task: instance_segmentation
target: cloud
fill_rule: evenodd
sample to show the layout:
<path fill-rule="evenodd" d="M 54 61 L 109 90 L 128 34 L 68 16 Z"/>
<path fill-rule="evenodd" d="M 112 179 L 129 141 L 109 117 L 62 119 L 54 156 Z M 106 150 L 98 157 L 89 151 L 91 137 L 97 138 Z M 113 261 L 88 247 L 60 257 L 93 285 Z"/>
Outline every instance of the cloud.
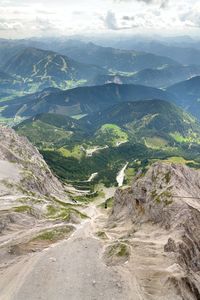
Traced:
<path fill-rule="evenodd" d="M 9 25 L 6 23 L 0 23 L 0 31 L 8 31 L 9 29 Z"/>
<path fill-rule="evenodd" d="M 71 12 L 74 14 L 72 15 L 84 15 L 85 13 L 86 12 L 76 10 L 76 11 Z"/>
<path fill-rule="evenodd" d="M 105 23 L 106 28 L 114 30 L 118 30 L 117 22 L 115 14 L 111 11 L 108 11 L 106 16 L 104 20 L 104 25 Z"/>
<path fill-rule="evenodd" d="M 135 17 L 133 16 L 123 16 L 121 19 L 117 20 L 117 18 L 115 14 L 111 11 L 108 11 L 106 17 L 104 18 L 101 17 L 101 18 L 104 22 L 104 24 L 107 29 L 114 30 L 126 30 L 131 29 L 139 27 L 138 26 L 137 22 L 129 22 L 135 20 Z M 123 22 L 120 22 L 121 21 Z"/>
<path fill-rule="evenodd" d="M 26 0 L 14 0 L 16 1 L 10 0 L 1 0 L 0 6 L 5 7 L 24 7 L 28 6 L 27 7 L 29 6 Z"/>
<path fill-rule="evenodd" d="M 6 31 L 8 32 L 13 31 L 17 31 L 22 30 L 23 26 L 21 23 L 13 21 L 9 22 L 1 21 L 0 19 L 0 31 Z"/>
<path fill-rule="evenodd" d="M 32 22 L 35 27 L 38 31 L 48 31 L 52 32 L 56 30 L 57 30 L 57 28 L 55 24 L 47 19 L 37 17 L 35 21 Z"/>
<path fill-rule="evenodd" d="M 168 5 L 169 1 L 169 0 L 163 0 L 162 2 L 161 0 L 160 7 L 161 8 L 165 9 Z"/>
<path fill-rule="evenodd" d="M 148 5 L 152 4 L 159 5 L 161 9 L 162 7 L 163 9 L 167 7 L 169 0 L 114 0 L 114 2 L 135 2 L 133 1 L 138 2 L 143 2 Z"/>
<path fill-rule="evenodd" d="M 55 11 L 50 11 L 42 9 L 38 9 L 37 11 L 36 9 L 36 13 L 46 15 L 55 15 L 56 14 Z"/>
<path fill-rule="evenodd" d="M 138 22 L 136 21 L 135 23 L 135 17 L 133 16 L 123 16 L 122 18 L 118 18 L 118 20 L 116 16 L 112 11 L 108 11 L 106 17 L 104 18 L 101 17 L 100 19 L 104 21 L 104 24 L 107 29 L 114 30 L 125 30 L 129 29 L 138 28 L 139 26 Z"/>
<path fill-rule="evenodd" d="M 159 5 L 159 6 L 164 8 L 165 7 L 166 7 L 169 1 L 170 0 L 138 0 L 136 1 L 141 1 L 146 3 L 147 4 L 155 4 Z"/>
<path fill-rule="evenodd" d="M 78 0 L 74 1 L 68 0 L 36 0 L 32 1 L 22 0 L 0 0 L 0 12 L 1 10 L 0 23 L 1 37 L 6 37 L 7 30 L 7 37 L 24 37 L 42 35 L 59 34 L 64 35 L 69 34 L 102 33 L 127 30 L 127 33 L 149 33 L 153 32 L 157 33 L 174 34 L 193 33 L 198 36 L 200 29 L 200 0 Z M 130 30 L 136 28 L 137 30 Z"/>
<path fill-rule="evenodd" d="M 186 24 L 187 25 L 191 27 L 200 27 L 200 10 L 198 11 L 197 11 L 191 10 L 193 11 L 189 11 L 181 15 L 180 16 L 180 20 Z"/>
<path fill-rule="evenodd" d="M 128 16 L 126 15 L 121 18 L 125 21 L 132 21 L 136 18 L 133 16 Z"/>

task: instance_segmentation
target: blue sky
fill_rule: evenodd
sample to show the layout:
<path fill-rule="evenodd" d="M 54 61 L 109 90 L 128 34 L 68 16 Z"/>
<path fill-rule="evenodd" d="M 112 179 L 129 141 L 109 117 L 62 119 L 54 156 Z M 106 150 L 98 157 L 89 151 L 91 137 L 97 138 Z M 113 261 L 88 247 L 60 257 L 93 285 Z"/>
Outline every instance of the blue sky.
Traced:
<path fill-rule="evenodd" d="M 35 36 L 70 35 L 76 34 L 103 33 L 145 33 L 184 34 L 191 34 L 198 35 L 200 32 L 200 0 L 55 0 L 0 0 L 0 37 L 11 38 L 19 38 Z"/>

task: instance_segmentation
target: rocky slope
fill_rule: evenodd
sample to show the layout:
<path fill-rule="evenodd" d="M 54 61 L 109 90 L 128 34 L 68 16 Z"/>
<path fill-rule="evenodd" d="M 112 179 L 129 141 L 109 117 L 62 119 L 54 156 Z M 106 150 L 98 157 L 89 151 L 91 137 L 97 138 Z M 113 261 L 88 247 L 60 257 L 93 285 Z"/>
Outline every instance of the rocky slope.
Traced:
<path fill-rule="evenodd" d="M 64 190 L 60 182 L 55 178 L 39 153 L 36 148 L 29 143 L 27 139 L 23 137 L 19 137 L 14 131 L 8 128 L 4 127 L 0 127 L 0 147 L 1 183 L 7 191 L 7 192 L 16 194 L 16 192 L 30 193 L 34 193 L 38 195 L 44 195 L 57 194 L 64 195 Z M 12 170 L 9 175 L 8 172 L 9 167 Z M 12 188 L 8 188 L 9 185 L 13 187 Z"/>
<path fill-rule="evenodd" d="M 79 212 L 72 204 L 67 194 L 66 187 L 54 176 L 38 151 L 26 138 L 18 136 L 12 129 L 0 126 L 0 259 L 1 257 L 0 269 L 2 268 L 13 259 L 20 254 L 39 250 L 64 237 L 70 233 L 75 227 L 68 223 L 78 223 L 84 215 Z"/>
<path fill-rule="evenodd" d="M 200 172 L 190 169 L 187 166 L 163 163 L 159 162 L 150 167 L 145 176 L 138 175 L 130 188 L 116 191 L 114 206 L 109 220 L 111 228 L 115 224 L 120 224 L 129 228 L 128 240 L 132 247 L 132 267 L 131 272 L 135 271 L 140 288 L 144 290 L 145 299 L 170 299 L 169 296 L 173 299 L 195 300 L 200 299 L 200 267 L 199 263 L 200 253 L 199 243 L 200 239 L 199 224 L 200 226 Z"/>

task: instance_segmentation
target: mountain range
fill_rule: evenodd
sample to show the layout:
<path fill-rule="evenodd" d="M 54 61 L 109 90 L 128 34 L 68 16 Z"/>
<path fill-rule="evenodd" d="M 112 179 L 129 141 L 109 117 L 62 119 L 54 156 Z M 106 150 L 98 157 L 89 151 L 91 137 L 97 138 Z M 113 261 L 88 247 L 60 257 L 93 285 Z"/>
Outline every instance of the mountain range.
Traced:
<path fill-rule="evenodd" d="M 65 116 L 54 114 L 41 114 L 26 120 L 22 122 L 15 128 L 20 135 L 25 135 L 38 147 L 51 167 L 57 175 L 66 180 L 79 180 L 86 180 L 91 171 L 98 174 L 97 181 L 102 180 L 105 184 L 115 183 L 116 170 L 124 160 L 124 163 L 127 159 L 133 161 L 144 156 L 147 158 L 162 158 L 173 155 L 183 155 L 194 159 L 198 158 L 200 138 L 200 125 L 198 121 L 173 104 L 162 100 L 145 100 L 147 101 L 125 102 L 121 102 L 104 110 L 89 115 L 77 120 Z"/>
<path fill-rule="evenodd" d="M 111 83 L 101 86 L 81 87 L 64 91 L 56 89 L 47 89 L 42 92 L 37 93 L 17 98 L 9 102 L 7 101 L 1 102 L 2 109 L 1 113 L 3 117 L 8 117 L 12 118 L 16 116 L 29 117 L 43 113 L 53 113 L 62 114 L 70 116 L 83 114 L 87 114 L 104 109 L 119 102 L 156 99 L 172 100 L 174 96 L 169 94 L 169 93 L 159 89 L 138 85 L 124 85 Z"/>
<path fill-rule="evenodd" d="M 94 79 L 93 84 L 95 85 L 99 84 L 112 83 L 110 82 L 125 84 L 137 84 L 149 86 L 158 88 L 162 88 L 167 87 L 174 84 L 191 78 L 196 76 L 200 74 L 200 66 L 194 66 L 196 65 L 191 66 L 175 65 L 167 65 L 163 67 L 156 69 L 144 69 L 140 71 L 136 72 L 132 75 L 127 75 L 127 76 L 120 74 L 113 74 L 99 75 Z"/>
<path fill-rule="evenodd" d="M 192 78 L 185 81 L 180 82 L 167 88 L 166 91 L 173 94 L 177 100 L 175 101 L 178 105 L 182 107 L 187 111 L 194 115 L 195 116 L 199 119 L 200 119 L 200 76 L 197 76 Z"/>
<path fill-rule="evenodd" d="M 116 49 L 111 47 L 103 47 L 96 45 L 92 43 L 81 43 L 81 44 L 69 46 L 65 48 L 60 50 L 64 54 L 74 59 L 83 63 L 91 63 L 105 68 L 109 70 L 125 72 L 132 72 L 139 71 L 146 68 L 157 68 L 162 67 L 166 65 L 179 65 L 176 61 L 166 57 L 143 52 L 139 52 L 132 50 L 131 51 L 127 50 Z"/>
<path fill-rule="evenodd" d="M 94 85 L 100 85 L 111 82 L 127 84 L 137 84 L 150 86 L 159 88 L 163 88 L 192 77 L 200 75 L 200 67 L 194 61 L 187 64 L 171 58 L 170 59 L 166 49 L 166 56 L 162 56 L 150 53 L 151 47 L 148 52 L 141 52 L 133 50 L 125 50 L 108 47 L 104 47 L 91 43 L 87 43 L 71 40 L 64 42 L 58 42 L 54 44 L 43 41 L 6 41 L 2 40 L 0 47 L 1 68 L 9 80 L 0 82 L 0 96 L 2 97 L 6 94 L 13 98 L 21 94 L 37 92 L 49 87 L 57 87 L 63 89 L 68 89 L 79 86 Z M 38 46 L 38 49 L 32 46 Z"/>
<path fill-rule="evenodd" d="M 200 150 L 200 67 L 198 63 L 199 49 L 184 48 L 186 44 L 199 46 L 196 42 L 185 37 L 176 40 L 173 36 L 156 45 L 148 40 L 136 38 L 131 41 L 127 35 L 127 43 L 123 43 L 126 37 L 114 41 L 125 48 L 134 44 L 165 55 L 161 56 L 141 51 L 120 49 L 61 38 L 47 38 L 13 41 L 0 40 L 0 122 L 5 125 L 0 127 L 0 254 L 2 259 L 0 277 L 0 299 L 59 298 L 66 299 L 144 299 L 200 300 L 199 234 Z M 115 44 L 112 40 L 106 45 Z"/>
<path fill-rule="evenodd" d="M 186 140 L 195 142 L 195 136 L 200 136 L 200 125 L 196 120 L 175 105 L 163 100 L 145 100 L 147 101 L 126 102 L 122 102 L 109 107 L 105 110 L 100 111 L 86 116 L 79 120 L 76 120 L 66 116 L 48 113 L 38 115 L 28 119 L 19 124 L 16 128 L 18 132 L 27 136 L 33 143 L 38 145 L 41 142 L 47 141 L 55 146 L 59 146 L 62 144 L 66 144 L 72 140 L 76 141 L 76 136 L 80 136 L 82 133 L 82 138 L 92 136 L 93 139 L 100 128 L 106 124 L 113 124 L 119 126 L 122 132 L 126 132 L 129 137 L 136 142 L 144 142 L 145 137 L 154 138 L 158 137 L 166 139 L 166 143 L 175 141 L 182 138 Z M 108 126 L 107 134 L 109 135 L 109 126 Z M 102 138 L 102 142 L 106 144 Z"/>
<path fill-rule="evenodd" d="M 38 48 L 33 47 L 33 41 L 13 42 L 7 59 L 2 66 L 0 90 L 1 94 L 0 112 L 2 121 L 17 125 L 16 129 L 20 134 L 28 137 L 40 150 L 49 164 L 60 177 L 69 179 L 69 171 L 63 169 L 63 162 L 68 168 L 75 167 L 74 178 L 78 179 L 78 165 L 81 161 L 82 174 L 81 178 L 89 177 L 89 171 L 97 169 L 101 180 L 108 181 L 109 173 L 113 181 L 116 169 L 127 157 L 128 152 L 135 160 L 138 155 L 132 147 L 136 144 L 147 157 L 161 157 L 174 153 L 189 156 L 193 150 L 192 158 L 196 158 L 199 147 L 199 123 L 194 117 L 176 106 L 178 106 L 199 118 L 198 108 L 199 90 L 199 78 L 200 68 L 198 64 L 192 65 L 184 65 L 168 57 L 132 50 L 124 50 L 76 41 L 66 41 L 55 43 L 40 40 L 36 44 Z M 0 49 L 0 56 L 5 54 L 5 49 L 9 46 L 5 43 Z M 110 163 L 113 159 L 112 154 L 118 158 L 114 168 Z M 105 160 L 104 172 L 99 170 L 101 160 Z"/>
<path fill-rule="evenodd" d="M 3 67 L 4 71 L 9 74 L 22 77 L 25 82 L 33 83 L 37 83 L 44 88 L 44 87 L 55 86 L 63 86 L 63 88 L 66 88 L 68 84 L 73 86 L 73 82 L 76 85 L 78 81 L 82 81 L 87 82 L 89 81 L 98 74 L 102 74 L 105 72 L 102 68 L 92 65 L 86 65 L 75 61 L 67 57 L 51 51 L 47 51 L 39 49 L 33 48 L 26 48 L 19 52 L 6 63 Z"/>
<path fill-rule="evenodd" d="M 171 41 L 167 41 L 147 39 L 143 39 L 137 40 L 138 39 L 127 40 L 127 46 L 122 40 L 121 44 L 120 42 L 115 46 L 121 49 L 127 48 L 125 49 L 135 49 L 138 51 L 143 51 L 167 57 L 180 63 L 180 64 L 187 65 L 198 65 L 198 62 L 200 58 L 200 51 L 198 43 L 193 42 L 185 43 L 183 44 L 181 41 L 178 43 L 172 40 Z"/>

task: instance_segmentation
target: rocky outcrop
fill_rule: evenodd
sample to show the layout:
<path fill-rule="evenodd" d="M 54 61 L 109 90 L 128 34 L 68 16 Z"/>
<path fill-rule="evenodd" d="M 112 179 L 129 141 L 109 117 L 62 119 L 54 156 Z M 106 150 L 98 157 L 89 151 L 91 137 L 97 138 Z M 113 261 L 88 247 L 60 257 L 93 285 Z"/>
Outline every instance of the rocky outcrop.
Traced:
<path fill-rule="evenodd" d="M 13 129 L 0 126 L 0 257 L 3 251 L 9 251 L 9 245 L 17 245 L 21 243 L 29 241 L 38 232 L 55 225 L 60 224 L 80 222 L 80 215 L 78 211 L 71 206 L 70 200 L 66 192 L 65 187 L 53 174 L 38 151 L 26 138 L 18 136 Z"/>
<path fill-rule="evenodd" d="M 182 271 L 183 276 L 170 276 L 169 279 L 176 287 L 183 300 L 200 299 L 200 172 L 189 168 L 183 165 L 179 165 L 159 162 L 150 167 L 145 176 L 136 179 L 130 188 L 123 190 L 116 190 L 114 205 L 110 218 L 110 222 L 131 223 L 134 228 L 140 228 L 145 224 L 152 224 L 154 229 L 160 227 L 160 231 L 165 233 L 165 237 L 168 237 L 168 241 L 163 246 L 165 253 L 170 257 L 174 256 L 174 263 L 178 264 Z"/>
<path fill-rule="evenodd" d="M 64 195 L 64 189 L 62 185 L 59 181 L 51 172 L 49 168 L 38 151 L 27 139 L 28 138 L 18 136 L 12 129 L 0 126 L 0 165 L 1 169 L 0 174 L 0 178 L 4 184 L 4 194 L 5 192 L 5 185 L 7 184 L 9 191 L 7 192 L 16 194 L 17 190 L 21 193 L 31 193 L 35 194 L 49 195 L 54 194 L 62 196 Z M 6 171 L 5 169 L 10 169 L 10 172 L 3 177 Z M 14 174 L 15 173 L 15 178 L 13 178 Z"/>

